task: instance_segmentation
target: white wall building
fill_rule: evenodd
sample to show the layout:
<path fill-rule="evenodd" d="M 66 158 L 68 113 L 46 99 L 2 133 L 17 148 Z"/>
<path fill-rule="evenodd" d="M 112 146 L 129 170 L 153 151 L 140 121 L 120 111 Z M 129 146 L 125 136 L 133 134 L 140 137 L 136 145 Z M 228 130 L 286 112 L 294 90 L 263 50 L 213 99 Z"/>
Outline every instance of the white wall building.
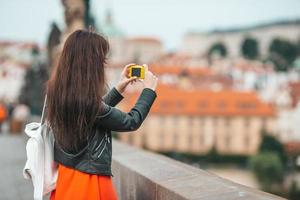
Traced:
<path fill-rule="evenodd" d="M 0 66 L 0 99 L 2 99 L 6 101 L 7 102 L 12 102 L 17 101 L 17 99 L 20 93 L 21 88 L 23 84 L 23 80 L 26 72 L 26 70 L 23 66 L 16 63 L 7 61 L 8 62 L 1 63 Z"/>
<path fill-rule="evenodd" d="M 240 51 L 242 43 L 245 37 L 248 36 L 252 37 L 258 40 L 259 44 L 259 48 L 261 55 L 265 55 L 268 51 L 269 46 L 271 42 L 274 38 L 283 38 L 292 41 L 297 42 L 300 38 L 300 21 L 296 22 L 290 22 L 279 24 L 272 24 L 237 30 L 222 31 L 206 33 L 188 33 L 184 36 L 182 46 L 180 52 L 190 54 L 196 56 L 202 56 L 207 54 L 210 47 L 214 44 L 218 42 L 222 42 L 226 46 L 227 50 L 229 56 L 234 57 L 240 56 Z"/>

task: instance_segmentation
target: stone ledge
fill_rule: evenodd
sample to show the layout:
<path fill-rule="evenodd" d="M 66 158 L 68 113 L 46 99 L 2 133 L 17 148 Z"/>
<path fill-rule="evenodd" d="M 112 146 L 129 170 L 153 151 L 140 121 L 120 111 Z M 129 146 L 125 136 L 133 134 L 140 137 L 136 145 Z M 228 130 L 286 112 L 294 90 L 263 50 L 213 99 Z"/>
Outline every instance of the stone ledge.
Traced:
<path fill-rule="evenodd" d="M 113 159 L 112 168 L 114 176 L 113 180 L 116 189 L 118 193 L 119 199 L 124 200 L 192 200 L 200 199 L 211 200 L 227 199 L 225 200 L 241 199 L 274 200 L 283 198 L 241 185 L 220 177 L 214 174 L 185 164 L 169 158 L 165 156 L 136 148 L 113 139 Z"/>

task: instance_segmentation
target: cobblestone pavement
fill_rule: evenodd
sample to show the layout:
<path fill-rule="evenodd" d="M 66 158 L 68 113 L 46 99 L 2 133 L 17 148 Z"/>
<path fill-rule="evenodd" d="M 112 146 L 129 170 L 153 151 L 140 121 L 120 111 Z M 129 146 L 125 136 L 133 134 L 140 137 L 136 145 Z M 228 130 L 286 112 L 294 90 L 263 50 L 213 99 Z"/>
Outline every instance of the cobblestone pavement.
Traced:
<path fill-rule="evenodd" d="M 26 140 L 24 136 L 20 136 L 5 134 L 0 134 L 0 194 L 0 200 L 33 200 L 32 192 L 33 194 L 33 189 L 31 181 L 27 180 L 23 178 L 22 170 L 25 164 L 26 156 L 25 148 Z"/>

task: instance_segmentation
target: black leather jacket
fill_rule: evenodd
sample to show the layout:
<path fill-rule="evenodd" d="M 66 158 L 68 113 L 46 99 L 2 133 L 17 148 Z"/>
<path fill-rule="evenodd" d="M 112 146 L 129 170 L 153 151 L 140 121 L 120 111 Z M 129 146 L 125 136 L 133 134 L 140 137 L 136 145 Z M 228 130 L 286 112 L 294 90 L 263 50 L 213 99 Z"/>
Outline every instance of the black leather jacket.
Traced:
<path fill-rule="evenodd" d="M 54 158 L 56 162 L 83 172 L 91 174 L 114 176 L 112 175 L 111 168 L 112 148 L 111 131 L 116 131 L 120 132 L 125 131 L 133 131 L 139 128 L 149 112 L 152 105 L 156 97 L 156 92 L 148 88 L 144 88 L 135 105 L 128 113 L 123 112 L 115 107 L 124 97 L 113 87 L 103 98 L 103 112 L 97 116 L 96 124 L 96 128 L 94 132 L 88 140 L 87 144 L 76 154 L 66 152 L 55 143 L 54 148 Z"/>

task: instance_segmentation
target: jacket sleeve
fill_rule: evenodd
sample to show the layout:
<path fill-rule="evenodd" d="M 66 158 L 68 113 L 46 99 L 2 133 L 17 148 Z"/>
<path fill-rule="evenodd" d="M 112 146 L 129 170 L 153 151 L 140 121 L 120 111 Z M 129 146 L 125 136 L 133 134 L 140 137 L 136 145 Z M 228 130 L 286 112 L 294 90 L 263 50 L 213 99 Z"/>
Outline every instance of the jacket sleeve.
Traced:
<path fill-rule="evenodd" d="M 127 113 L 120 110 L 119 109 L 106 104 L 104 101 L 103 106 L 103 110 L 102 114 L 97 116 L 96 123 L 97 126 L 108 130 L 121 132 L 132 131 L 136 130 L 139 128 L 149 112 L 152 105 L 157 96 L 155 91 L 149 88 L 144 88 L 137 101 L 134 107 Z"/>
<path fill-rule="evenodd" d="M 106 104 L 113 107 L 115 106 L 124 98 L 118 91 L 114 86 L 110 91 L 103 96 L 103 100 L 105 104 Z"/>

